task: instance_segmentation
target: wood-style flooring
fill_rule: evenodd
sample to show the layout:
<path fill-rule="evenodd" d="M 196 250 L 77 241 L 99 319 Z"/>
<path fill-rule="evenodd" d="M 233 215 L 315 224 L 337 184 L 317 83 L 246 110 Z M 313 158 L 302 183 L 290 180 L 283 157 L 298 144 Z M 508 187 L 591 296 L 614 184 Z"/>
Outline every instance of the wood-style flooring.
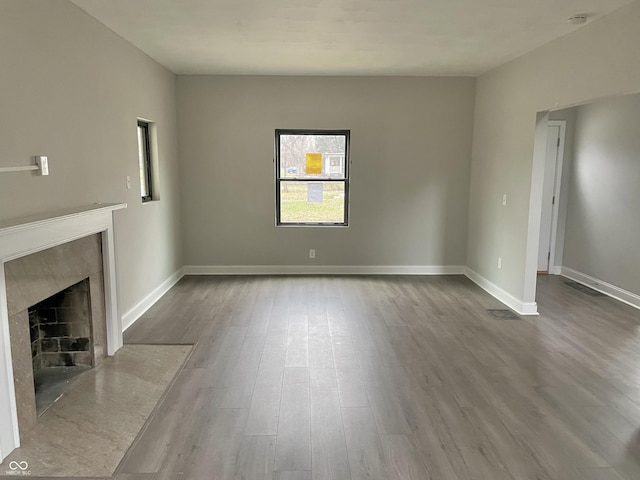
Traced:
<path fill-rule="evenodd" d="M 193 343 L 197 345 L 182 372 L 116 471 L 116 480 L 212 479 L 335 480 L 385 479 L 484 480 L 640 480 L 640 311 L 607 297 L 591 297 L 566 285 L 563 277 L 541 276 L 538 285 L 539 316 L 507 320 L 494 318 L 485 310 L 505 307 L 464 277 L 186 277 L 125 333 L 128 343 Z"/>

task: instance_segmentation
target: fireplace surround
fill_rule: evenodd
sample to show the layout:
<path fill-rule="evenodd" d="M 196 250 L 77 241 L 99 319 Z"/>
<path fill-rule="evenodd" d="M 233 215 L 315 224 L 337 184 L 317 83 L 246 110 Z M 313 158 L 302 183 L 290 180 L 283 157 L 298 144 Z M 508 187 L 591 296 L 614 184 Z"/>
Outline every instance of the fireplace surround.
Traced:
<path fill-rule="evenodd" d="M 95 204 L 90 206 L 26 218 L 0 222 L 0 425 L 0 460 L 5 458 L 12 450 L 20 445 L 20 425 L 18 414 L 11 339 L 12 327 L 8 301 L 8 288 L 6 270 L 11 270 L 13 261 L 55 247 L 62 247 L 80 239 L 90 242 L 86 237 L 93 237 L 93 242 L 101 252 L 99 273 L 95 275 L 91 289 L 98 289 L 103 293 L 102 314 L 98 313 L 97 319 L 102 315 L 102 338 L 94 332 L 93 360 L 114 354 L 122 345 L 122 330 L 117 301 L 113 212 L 119 209 L 126 208 L 126 204 Z M 44 283 L 36 267 L 22 271 L 23 282 L 17 289 L 20 293 L 25 289 L 36 289 Z M 25 312 L 27 333 L 24 342 L 31 362 L 31 342 L 29 334 L 28 305 L 23 308 L 12 306 L 12 311 L 17 308 Z M 92 318 L 97 316 L 92 301 Z M 10 292 L 9 296 L 13 305 L 14 292 Z M 58 291 L 71 286 L 63 285 Z M 95 317 L 92 321 L 95 330 Z M 72 283 L 82 280 L 85 276 Z"/>
<path fill-rule="evenodd" d="M 84 366 L 88 367 L 98 364 L 104 356 L 105 336 L 104 279 L 101 239 L 99 234 L 94 234 L 6 262 L 4 268 L 12 361 L 18 422 L 21 437 L 35 425 L 38 415 L 63 392 L 56 384 L 58 380 L 66 382 L 68 374 L 81 369 L 67 369 L 63 371 L 63 367 Z"/>

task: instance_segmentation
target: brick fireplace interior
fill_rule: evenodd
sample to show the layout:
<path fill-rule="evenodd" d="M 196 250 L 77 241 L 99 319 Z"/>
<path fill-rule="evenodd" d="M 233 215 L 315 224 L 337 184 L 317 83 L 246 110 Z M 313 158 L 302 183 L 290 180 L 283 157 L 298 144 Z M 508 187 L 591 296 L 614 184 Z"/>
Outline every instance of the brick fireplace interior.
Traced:
<path fill-rule="evenodd" d="M 89 279 L 87 278 L 71 286 L 32 306 L 28 310 L 36 407 L 37 415 L 41 415 L 64 391 L 75 376 L 92 367 L 93 363 Z"/>

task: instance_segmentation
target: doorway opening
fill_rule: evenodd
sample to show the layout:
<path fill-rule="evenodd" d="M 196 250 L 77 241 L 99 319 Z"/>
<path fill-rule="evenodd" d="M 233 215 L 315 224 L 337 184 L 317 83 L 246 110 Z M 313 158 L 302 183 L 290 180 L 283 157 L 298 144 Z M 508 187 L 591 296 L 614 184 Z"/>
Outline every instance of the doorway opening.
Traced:
<path fill-rule="evenodd" d="M 556 245 L 557 239 L 563 163 L 565 146 L 566 120 L 549 120 L 547 127 L 547 139 L 546 144 L 542 199 L 540 233 L 537 268 L 537 274 L 560 274 L 560 266 L 556 264 Z"/>

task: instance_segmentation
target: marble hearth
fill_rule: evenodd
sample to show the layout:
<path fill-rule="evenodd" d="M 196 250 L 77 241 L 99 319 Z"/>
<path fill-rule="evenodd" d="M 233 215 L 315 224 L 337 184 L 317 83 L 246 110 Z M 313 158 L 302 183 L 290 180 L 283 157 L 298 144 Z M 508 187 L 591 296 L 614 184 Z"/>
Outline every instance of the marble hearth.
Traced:
<path fill-rule="evenodd" d="M 122 345 L 122 329 L 117 304 L 113 222 L 113 211 L 126 208 L 126 204 L 96 204 L 91 206 L 29 218 L 0 222 L 0 425 L 0 460 L 6 458 L 12 450 L 19 446 L 21 437 L 34 427 L 37 420 L 33 378 L 33 364 L 43 361 L 43 357 L 36 359 L 33 355 L 32 331 L 29 320 L 29 309 L 43 300 L 65 291 L 73 285 L 84 282 L 88 295 L 86 303 L 90 320 L 86 327 L 75 325 L 68 327 L 79 333 L 78 340 L 58 336 L 45 341 L 46 349 L 52 349 L 55 343 L 58 348 L 73 349 L 90 345 L 90 350 L 78 351 L 58 351 L 59 359 L 76 357 L 96 366 L 108 355 L 113 355 Z M 63 327 L 48 325 L 40 328 L 59 331 Z"/>

